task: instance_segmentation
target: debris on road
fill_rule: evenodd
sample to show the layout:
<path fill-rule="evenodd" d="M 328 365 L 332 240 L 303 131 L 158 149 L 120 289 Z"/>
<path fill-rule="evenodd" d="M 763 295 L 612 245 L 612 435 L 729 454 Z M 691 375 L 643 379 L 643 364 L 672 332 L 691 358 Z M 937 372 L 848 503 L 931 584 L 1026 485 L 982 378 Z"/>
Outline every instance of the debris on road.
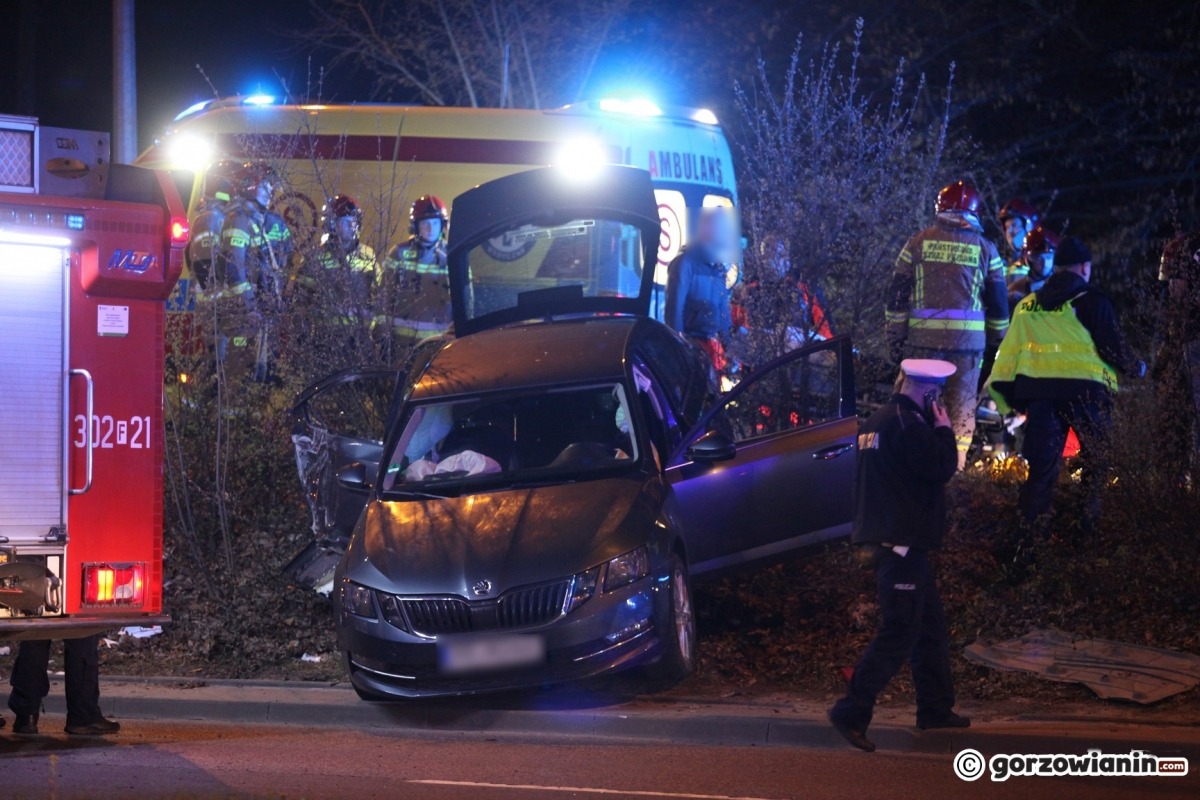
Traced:
<path fill-rule="evenodd" d="M 152 637 L 163 633 L 163 628 L 157 624 L 153 626 L 128 626 L 121 629 L 120 634 L 139 639 Z"/>
<path fill-rule="evenodd" d="M 320 663 L 322 661 L 322 657 L 319 655 L 310 654 L 306 652 L 301 656 L 300 660 L 304 662 L 316 663 Z"/>
<path fill-rule="evenodd" d="M 1099 639 L 1078 638 L 1064 632 L 1046 629 L 1033 631 L 1016 639 L 1000 642 L 977 641 L 965 649 L 966 659 L 999 670 L 1031 672 L 1053 681 L 1082 683 L 1103 699 L 1121 699 L 1150 704 L 1200 685 L 1200 656 L 1174 651 Z"/>

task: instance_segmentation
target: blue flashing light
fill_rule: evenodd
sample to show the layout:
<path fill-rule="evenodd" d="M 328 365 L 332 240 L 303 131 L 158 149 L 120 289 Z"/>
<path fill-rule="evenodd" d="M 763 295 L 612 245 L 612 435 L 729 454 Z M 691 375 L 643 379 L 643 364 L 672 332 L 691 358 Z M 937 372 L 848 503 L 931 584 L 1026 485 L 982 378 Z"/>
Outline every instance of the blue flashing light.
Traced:
<path fill-rule="evenodd" d="M 638 116 L 660 116 L 664 113 L 657 104 L 647 99 L 638 99 L 628 100 L 617 98 L 606 98 L 599 101 L 599 108 L 603 111 L 607 112 L 628 114 Z"/>
<path fill-rule="evenodd" d="M 242 104 L 245 105 L 261 106 L 272 105 L 275 101 L 275 97 L 271 95 L 262 94 L 248 95 L 242 99 Z"/>
<path fill-rule="evenodd" d="M 76 231 L 83 231 L 85 224 L 85 219 L 83 214 L 68 214 L 66 217 L 66 225 L 68 229 Z"/>

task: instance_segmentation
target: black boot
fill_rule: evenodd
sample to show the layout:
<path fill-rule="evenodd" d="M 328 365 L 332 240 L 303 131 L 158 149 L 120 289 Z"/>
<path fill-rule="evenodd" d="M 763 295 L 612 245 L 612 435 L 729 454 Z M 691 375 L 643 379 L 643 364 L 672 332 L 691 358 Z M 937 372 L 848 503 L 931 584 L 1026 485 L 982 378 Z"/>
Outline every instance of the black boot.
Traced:
<path fill-rule="evenodd" d="M 38 714 L 27 715 L 18 713 L 16 715 L 13 727 L 13 733 L 17 735 L 38 735 Z"/>
<path fill-rule="evenodd" d="M 91 722 L 84 724 L 74 724 L 69 722 L 65 728 L 65 732 L 70 735 L 85 736 L 105 735 L 117 733 L 120 729 L 120 723 L 106 718 L 100 715 L 98 718 Z"/>
<path fill-rule="evenodd" d="M 926 718 L 918 717 L 917 726 L 920 730 L 945 729 L 962 729 L 970 727 L 970 719 L 950 711 L 943 714 Z"/>
<path fill-rule="evenodd" d="M 853 746 L 866 752 L 874 752 L 877 746 L 867 738 L 865 729 L 860 729 L 840 720 L 833 713 L 829 713 L 827 717 L 835 729 Z"/>

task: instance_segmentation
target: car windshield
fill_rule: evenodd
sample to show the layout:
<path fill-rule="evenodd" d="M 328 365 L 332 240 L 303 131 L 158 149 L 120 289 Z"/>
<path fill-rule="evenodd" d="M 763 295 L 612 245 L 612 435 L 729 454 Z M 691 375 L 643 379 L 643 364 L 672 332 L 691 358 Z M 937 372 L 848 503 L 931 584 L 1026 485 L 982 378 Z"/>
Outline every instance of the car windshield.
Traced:
<path fill-rule="evenodd" d="M 445 488 L 476 484 L 507 485 L 535 482 L 584 479 L 634 464 L 639 456 L 624 386 L 610 383 L 583 387 L 550 388 L 518 393 L 498 393 L 417 404 L 406 415 L 401 435 L 389 461 L 382 488 L 384 492 L 438 492 Z"/>
<path fill-rule="evenodd" d="M 493 237 L 470 251 L 468 258 L 472 297 L 469 313 L 473 319 L 498 311 L 521 307 L 552 293 L 567 300 L 573 297 L 637 297 L 640 291 L 643 266 L 643 250 L 640 230 L 634 224 L 589 217 L 551 226 L 523 225 Z"/>

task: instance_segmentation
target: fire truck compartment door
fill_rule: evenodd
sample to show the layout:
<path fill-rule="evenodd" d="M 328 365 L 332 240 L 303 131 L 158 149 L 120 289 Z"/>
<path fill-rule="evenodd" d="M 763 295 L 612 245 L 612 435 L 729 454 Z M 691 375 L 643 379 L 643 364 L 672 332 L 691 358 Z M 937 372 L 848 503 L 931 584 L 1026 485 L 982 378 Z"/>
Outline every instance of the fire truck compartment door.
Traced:
<path fill-rule="evenodd" d="M 66 406 L 67 397 L 66 340 L 66 281 L 70 272 L 67 252 L 62 246 L 5 242 L 0 239 L 0 454 L 0 544 L 14 545 L 44 542 L 65 523 L 65 450 L 67 445 Z"/>

